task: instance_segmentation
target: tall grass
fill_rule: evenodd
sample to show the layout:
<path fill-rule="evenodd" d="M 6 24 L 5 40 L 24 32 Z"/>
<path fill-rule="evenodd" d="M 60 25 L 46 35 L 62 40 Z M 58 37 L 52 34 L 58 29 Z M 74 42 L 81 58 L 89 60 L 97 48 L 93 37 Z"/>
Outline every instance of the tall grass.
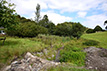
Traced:
<path fill-rule="evenodd" d="M 65 46 L 63 50 L 61 50 L 60 55 L 61 56 L 60 59 L 61 62 L 69 62 L 77 65 L 78 66 L 83 66 L 85 63 L 85 58 L 86 54 L 80 50 L 82 50 L 83 49 L 76 47 L 72 47 L 72 45 L 69 45 L 69 44 Z"/>
<path fill-rule="evenodd" d="M 40 51 L 46 47 L 47 47 L 44 43 L 40 42 L 32 41 L 27 38 L 17 38 L 7 37 L 7 38 L 4 45 L 1 45 L 2 43 L 0 40 L 0 63 L 3 62 L 4 63 L 8 63 L 6 62 L 10 61 L 16 57 L 18 57 L 27 52 L 35 52 Z"/>

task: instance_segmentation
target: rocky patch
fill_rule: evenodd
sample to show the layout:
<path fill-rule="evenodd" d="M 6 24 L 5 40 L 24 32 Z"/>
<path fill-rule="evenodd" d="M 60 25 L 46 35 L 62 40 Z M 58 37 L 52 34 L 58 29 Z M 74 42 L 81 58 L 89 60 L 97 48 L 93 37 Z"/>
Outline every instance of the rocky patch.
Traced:
<path fill-rule="evenodd" d="M 17 61 L 12 62 L 11 65 L 6 67 L 4 71 L 39 71 L 44 68 L 47 68 L 52 66 L 56 66 L 60 64 L 59 62 L 47 61 L 49 60 L 42 59 L 36 56 L 34 56 L 30 53 L 29 52 L 25 55 L 24 59 Z"/>
<path fill-rule="evenodd" d="M 107 71 L 107 49 L 101 48 L 100 48 L 91 47 L 87 48 L 83 51 L 87 52 L 86 60 L 85 64 L 86 62 L 86 68 L 91 69 L 96 69 L 98 71 Z"/>

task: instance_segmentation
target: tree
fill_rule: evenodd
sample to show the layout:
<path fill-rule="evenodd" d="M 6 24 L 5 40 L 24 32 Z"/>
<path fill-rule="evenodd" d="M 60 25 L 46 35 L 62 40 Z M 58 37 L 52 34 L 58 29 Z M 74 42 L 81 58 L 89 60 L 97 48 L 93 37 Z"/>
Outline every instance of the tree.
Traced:
<path fill-rule="evenodd" d="M 85 32 L 88 33 L 94 33 L 93 29 L 89 29 Z"/>
<path fill-rule="evenodd" d="M 107 19 L 104 23 L 105 26 L 107 23 Z"/>
<path fill-rule="evenodd" d="M 105 28 L 107 31 L 107 26 Z"/>
<path fill-rule="evenodd" d="M 49 34 L 53 34 L 54 33 L 55 25 L 53 22 L 49 21 L 48 17 L 49 16 L 45 15 L 42 17 L 44 18 L 39 21 L 39 25 L 44 27 L 48 29 Z"/>
<path fill-rule="evenodd" d="M 0 0 L 0 26 L 1 26 L 8 29 L 12 27 L 11 26 L 18 24 L 17 23 L 16 18 L 16 14 L 14 14 L 15 12 L 14 8 L 14 4 L 9 3 L 5 0 Z"/>
<path fill-rule="evenodd" d="M 105 26 L 107 23 L 107 19 L 104 23 Z M 105 28 L 107 31 L 107 26 Z"/>
<path fill-rule="evenodd" d="M 56 26 L 54 34 L 56 35 L 63 36 L 71 36 L 72 24 L 69 24 L 65 22 L 60 24 L 59 24 Z"/>
<path fill-rule="evenodd" d="M 101 27 L 98 25 L 94 28 L 93 32 L 94 31 L 95 32 L 99 31 L 103 31 Z"/>
<path fill-rule="evenodd" d="M 85 29 L 85 27 L 78 22 L 79 23 L 75 23 L 72 25 L 72 29 L 71 32 L 72 36 L 77 38 L 78 40 L 83 33 Z"/>
<path fill-rule="evenodd" d="M 35 19 L 35 20 L 38 24 L 40 19 L 41 18 L 40 15 L 40 6 L 41 5 L 37 4 L 36 9 L 35 16 L 36 14 Z"/>
<path fill-rule="evenodd" d="M 42 19 L 39 21 L 39 25 L 45 27 L 46 29 L 49 23 L 49 20 L 47 15 L 44 15 L 43 19 Z"/>

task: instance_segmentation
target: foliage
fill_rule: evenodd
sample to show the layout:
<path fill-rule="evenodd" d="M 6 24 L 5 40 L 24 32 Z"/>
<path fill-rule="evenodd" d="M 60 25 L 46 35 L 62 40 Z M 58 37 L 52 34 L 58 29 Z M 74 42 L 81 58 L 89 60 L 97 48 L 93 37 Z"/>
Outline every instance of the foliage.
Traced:
<path fill-rule="evenodd" d="M 81 35 L 82 35 L 85 30 L 85 27 L 78 22 L 79 23 L 74 23 L 72 26 L 72 28 L 71 33 L 73 37 L 77 37 L 77 39 L 79 39 Z"/>
<path fill-rule="evenodd" d="M 66 45 L 62 51 L 60 53 L 60 57 L 61 55 L 60 60 L 62 62 L 70 62 L 74 64 L 76 64 L 80 66 L 84 65 L 85 57 L 85 53 L 80 50 L 82 49 L 75 47 L 70 46 L 72 45 Z"/>
<path fill-rule="evenodd" d="M 49 21 L 48 16 L 46 15 L 44 15 L 43 20 L 42 18 L 39 22 L 39 25 L 44 27 L 48 29 L 48 32 L 49 34 L 53 34 L 54 33 L 55 25 L 53 22 Z"/>
<path fill-rule="evenodd" d="M 107 26 L 105 28 L 107 31 Z"/>
<path fill-rule="evenodd" d="M 94 33 L 94 30 L 93 29 L 89 29 L 85 32 L 88 33 Z"/>
<path fill-rule="evenodd" d="M 103 31 L 101 27 L 98 25 L 94 28 L 93 32 L 94 30 L 94 32 Z"/>
<path fill-rule="evenodd" d="M 15 37 L 17 38 L 7 37 L 6 41 L 5 42 L 4 46 L 1 45 L 2 43 L 0 40 L 0 63 L 8 63 L 10 60 L 10 62 L 16 57 L 21 57 L 21 55 L 27 52 L 34 52 L 41 51 L 46 47 L 48 46 L 43 43 L 38 41 L 39 42 L 29 40 L 28 38 L 19 38 Z"/>
<path fill-rule="evenodd" d="M 16 16 L 18 22 L 20 23 L 24 23 L 29 22 L 37 24 L 38 23 L 34 23 L 36 22 L 30 19 L 26 19 L 25 17 L 22 17 L 19 15 Z"/>
<path fill-rule="evenodd" d="M 106 25 L 107 23 L 107 19 L 104 23 L 104 25 Z M 105 29 L 107 30 L 107 26 L 105 26 Z"/>
<path fill-rule="evenodd" d="M 41 26 L 37 25 L 35 25 L 35 23 L 28 22 L 26 23 L 20 24 L 15 27 L 14 30 L 7 30 L 7 34 L 11 36 L 25 37 L 34 37 L 38 35 L 39 34 L 47 34 L 48 32 L 49 31 L 45 28 Z"/>
<path fill-rule="evenodd" d="M 61 36 L 66 36 L 73 37 L 71 36 L 76 37 L 77 37 L 77 39 L 82 35 L 85 29 L 85 27 L 84 27 L 79 23 L 68 22 L 64 22 L 64 23 L 59 24 L 56 26 L 55 33 L 53 34 Z"/>
<path fill-rule="evenodd" d="M 104 23 L 105 26 L 107 23 L 107 19 Z"/>
<path fill-rule="evenodd" d="M 98 45 L 100 43 L 98 42 L 93 40 L 89 40 L 85 42 L 84 41 L 83 45 L 92 46 Z"/>
<path fill-rule="evenodd" d="M 16 18 L 16 14 L 14 14 L 15 10 L 14 9 L 14 4 L 9 3 L 5 0 L 0 0 L 0 26 L 4 27 L 8 29 L 12 29 L 9 27 L 17 24 Z"/>
<path fill-rule="evenodd" d="M 71 36 L 71 32 L 72 24 L 70 23 L 65 23 L 67 22 L 59 24 L 58 24 L 55 29 L 54 35 L 55 33 L 55 35 L 64 36 Z"/>

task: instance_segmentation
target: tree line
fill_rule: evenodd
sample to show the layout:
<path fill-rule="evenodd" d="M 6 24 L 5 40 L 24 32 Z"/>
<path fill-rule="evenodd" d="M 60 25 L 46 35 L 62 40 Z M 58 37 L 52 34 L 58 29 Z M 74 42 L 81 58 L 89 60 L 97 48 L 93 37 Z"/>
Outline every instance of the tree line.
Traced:
<path fill-rule="evenodd" d="M 35 20 L 27 19 L 24 17 L 22 17 L 15 12 L 14 8 L 14 4 L 9 3 L 5 0 L 1 0 L 0 3 L 0 27 L 4 27 L 7 34 L 7 35 L 11 36 L 26 37 L 35 37 L 39 34 L 47 34 L 54 35 L 63 36 L 76 37 L 77 39 L 83 34 L 86 29 L 86 27 L 85 27 L 78 22 L 68 22 L 60 23 L 56 25 L 51 21 L 49 20 L 48 15 L 44 15 L 42 19 L 40 13 L 40 6 L 41 5 L 37 4 L 35 14 Z"/>

